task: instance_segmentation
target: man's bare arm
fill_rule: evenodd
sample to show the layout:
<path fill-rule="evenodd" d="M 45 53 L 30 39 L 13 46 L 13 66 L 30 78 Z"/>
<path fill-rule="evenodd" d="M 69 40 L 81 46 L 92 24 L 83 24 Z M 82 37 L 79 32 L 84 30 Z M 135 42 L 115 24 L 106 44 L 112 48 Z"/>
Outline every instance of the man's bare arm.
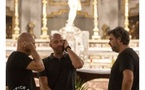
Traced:
<path fill-rule="evenodd" d="M 133 82 L 133 77 L 134 79 L 133 74 L 133 72 L 131 70 L 127 69 L 128 70 L 124 70 L 123 73 L 123 77 L 122 86 L 122 90 L 131 90 Z"/>
<path fill-rule="evenodd" d="M 41 76 L 40 78 L 39 76 L 40 89 L 41 90 L 51 90 L 48 85 L 48 81 L 46 76 Z"/>
<path fill-rule="evenodd" d="M 38 71 L 43 71 L 44 69 L 44 65 L 41 58 L 40 57 L 37 51 L 36 50 L 35 46 L 30 42 L 25 42 L 27 47 L 27 49 L 28 47 L 31 52 L 30 54 L 32 55 L 33 61 L 31 62 L 30 63 L 27 67 L 27 69 Z"/>
<path fill-rule="evenodd" d="M 67 50 L 65 51 L 67 51 L 70 58 L 74 67 L 77 69 L 82 68 L 84 64 L 83 60 L 74 52 L 69 48 L 67 48 Z M 68 43 L 65 39 L 64 44 L 64 48 L 65 48 L 70 45 Z"/>

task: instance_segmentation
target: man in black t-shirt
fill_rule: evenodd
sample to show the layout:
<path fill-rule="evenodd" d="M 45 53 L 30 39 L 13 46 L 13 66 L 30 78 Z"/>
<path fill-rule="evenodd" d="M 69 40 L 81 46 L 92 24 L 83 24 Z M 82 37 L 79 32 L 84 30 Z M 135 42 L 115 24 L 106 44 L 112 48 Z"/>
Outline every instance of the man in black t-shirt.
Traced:
<path fill-rule="evenodd" d="M 19 37 L 18 39 L 17 50 L 11 53 L 9 57 L 8 58 L 6 65 L 6 85 L 7 85 L 9 90 L 36 90 L 36 87 L 34 79 L 32 72 L 32 70 L 38 71 L 42 71 L 44 70 L 44 66 L 42 61 L 39 55 L 36 50 L 35 43 L 35 39 L 28 33 L 22 33 Z M 31 55 L 32 55 L 32 59 L 28 56 Z"/>
<path fill-rule="evenodd" d="M 75 90 L 75 79 L 76 69 L 83 67 L 83 61 L 72 51 L 70 45 L 69 47 L 68 43 L 66 39 L 65 41 L 59 33 L 54 33 L 50 38 L 50 46 L 53 50 L 55 52 L 51 54 L 51 55 L 44 59 L 43 60 L 45 68 L 45 70 L 39 73 L 40 89 L 43 90 Z"/>
<path fill-rule="evenodd" d="M 112 67 L 111 72 L 110 78 L 109 81 L 108 90 L 139 90 L 139 58 L 137 54 L 133 49 L 128 46 L 130 40 L 129 35 L 129 33 L 122 27 L 119 26 L 114 29 L 110 31 L 108 31 L 109 39 L 110 39 L 109 44 L 111 46 L 112 50 L 119 53 L 118 57 L 117 58 Z"/>

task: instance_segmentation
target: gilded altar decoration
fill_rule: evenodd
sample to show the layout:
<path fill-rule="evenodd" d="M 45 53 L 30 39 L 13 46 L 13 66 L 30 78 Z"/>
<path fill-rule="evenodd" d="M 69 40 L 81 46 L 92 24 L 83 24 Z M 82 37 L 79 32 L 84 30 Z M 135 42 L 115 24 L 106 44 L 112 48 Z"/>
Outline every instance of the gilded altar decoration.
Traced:
<path fill-rule="evenodd" d="M 131 22 L 129 26 L 130 26 L 130 31 L 129 32 L 131 36 L 131 39 L 139 39 L 139 21 L 135 21 L 131 20 Z"/>
<path fill-rule="evenodd" d="M 93 28 L 94 33 L 92 37 L 92 39 L 100 39 L 99 31 L 98 26 L 98 18 L 97 5 L 97 0 L 94 0 L 93 4 L 94 6 L 94 30 Z"/>
<path fill-rule="evenodd" d="M 29 33 L 33 36 L 34 36 L 35 39 L 36 37 L 34 33 L 34 29 L 35 25 L 33 22 L 29 22 L 27 27 L 28 29 L 28 33 Z"/>
<path fill-rule="evenodd" d="M 43 8 L 42 13 L 43 11 L 42 16 L 43 14 L 42 23 L 42 29 L 41 27 L 42 31 L 41 29 L 42 32 L 40 38 L 43 39 L 49 39 L 48 33 L 47 22 L 47 15 L 46 10 L 47 4 L 47 0 L 42 0 Z"/>
<path fill-rule="evenodd" d="M 102 39 L 108 39 L 108 37 L 107 33 L 110 29 L 110 27 L 108 25 L 104 24 L 103 23 L 102 30 L 103 32 Z"/>
<path fill-rule="evenodd" d="M 15 5 L 14 3 L 15 7 L 15 17 L 14 21 L 15 19 L 14 23 L 15 27 L 14 25 L 14 32 L 12 36 L 13 39 L 17 39 L 19 35 L 20 31 L 19 24 L 19 18 L 18 5 L 18 1 L 20 0 L 15 0 Z"/>
<path fill-rule="evenodd" d="M 127 26 L 129 26 L 129 22 L 128 18 L 129 14 L 129 9 L 128 11 L 129 6 L 127 5 L 129 5 L 128 0 L 125 0 L 125 20 L 124 24 L 125 26 L 125 30 L 129 31 L 129 27 Z"/>

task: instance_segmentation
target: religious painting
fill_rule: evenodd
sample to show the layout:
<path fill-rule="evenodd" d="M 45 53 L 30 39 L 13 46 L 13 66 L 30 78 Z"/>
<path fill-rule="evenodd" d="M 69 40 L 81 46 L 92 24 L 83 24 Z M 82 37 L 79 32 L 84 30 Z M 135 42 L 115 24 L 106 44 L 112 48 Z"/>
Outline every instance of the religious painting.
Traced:
<path fill-rule="evenodd" d="M 6 7 L 6 39 L 12 39 L 12 36 L 14 24 L 14 13 L 15 12 L 11 11 L 10 7 Z"/>
<path fill-rule="evenodd" d="M 137 16 L 133 16 L 129 17 L 129 27 L 132 40 L 133 39 L 139 39 L 139 15 L 135 15 Z"/>
<path fill-rule="evenodd" d="M 12 17 L 8 16 L 6 16 L 6 39 L 11 39 L 12 37 Z"/>

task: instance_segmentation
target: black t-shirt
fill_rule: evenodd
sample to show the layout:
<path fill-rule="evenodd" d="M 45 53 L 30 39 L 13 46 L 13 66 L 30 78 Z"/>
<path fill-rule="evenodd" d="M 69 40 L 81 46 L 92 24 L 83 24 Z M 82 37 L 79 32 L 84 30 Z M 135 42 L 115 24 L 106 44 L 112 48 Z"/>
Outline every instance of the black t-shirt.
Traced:
<path fill-rule="evenodd" d="M 139 90 L 139 58 L 135 51 L 133 49 L 129 48 L 126 49 L 119 54 L 113 66 L 112 65 L 111 73 L 110 77 L 108 90 L 121 90 L 123 77 L 123 72 L 125 69 L 129 69 L 133 71 L 134 76 L 133 85 L 131 90 Z"/>
<path fill-rule="evenodd" d="M 47 76 L 48 80 L 48 85 L 51 89 L 52 90 L 75 90 L 75 80 L 76 70 L 73 66 L 71 61 L 68 55 L 69 54 L 64 54 L 64 55 L 59 61 L 59 59 L 54 57 L 52 53 L 50 56 L 44 59 L 43 60 L 45 66 L 45 70 L 44 71 L 39 73 L 39 76 Z"/>
<path fill-rule="evenodd" d="M 12 53 L 9 57 L 6 64 L 6 83 L 9 88 L 9 90 L 36 90 L 36 86 L 34 80 L 33 73 L 32 75 L 32 70 L 30 70 L 26 69 L 28 65 L 32 60 L 32 59 L 28 57 L 29 56 L 21 52 L 16 51 Z"/>

